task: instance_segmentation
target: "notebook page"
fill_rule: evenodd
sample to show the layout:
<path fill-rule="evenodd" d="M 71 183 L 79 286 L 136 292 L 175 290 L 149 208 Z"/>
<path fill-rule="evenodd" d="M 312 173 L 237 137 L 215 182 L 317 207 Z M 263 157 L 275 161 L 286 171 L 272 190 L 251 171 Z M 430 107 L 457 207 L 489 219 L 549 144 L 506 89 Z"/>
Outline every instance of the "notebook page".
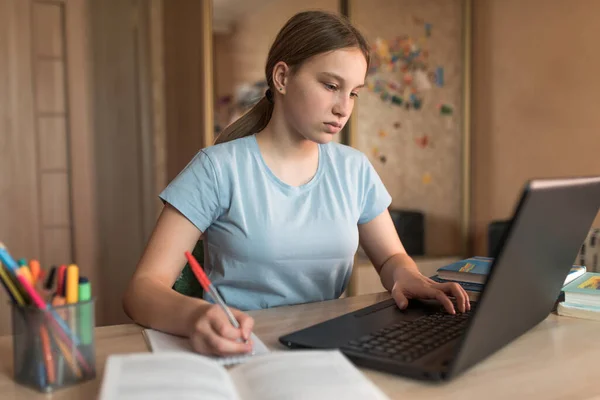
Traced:
<path fill-rule="evenodd" d="M 156 353 L 169 352 L 178 352 L 195 353 L 190 344 L 188 338 L 171 335 L 163 332 L 151 329 L 144 329 L 144 335 L 152 352 Z M 223 357 L 211 356 L 207 356 L 222 365 L 230 365 L 242 363 L 248 360 L 254 355 L 266 354 L 270 352 L 264 343 L 253 333 L 251 337 L 254 345 L 252 354 L 243 354 L 232 356 Z"/>
<path fill-rule="evenodd" d="M 179 353 L 165 353 L 161 354 L 145 353 L 114 355 L 108 357 L 98 400 L 161 400 L 165 399 L 200 400 L 240 400 L 229 376 L 223 368 L 208 358 L 198 355 Z"/>
<path fill-rule="evenodd" d="M 305 350 L 295 350 L 283 352 L 275 352 L 267 356 L 255 358 L 242 365 L 236 366 L 229 371 L 240 396 L 245 400 L 280 400 L 328 399 L 361 400 L 368 399 L 379 400 L 388 399 L 384 393 L 378 388 L 365 376 L 340 352 L 336 350 L 327 351 Z"/>

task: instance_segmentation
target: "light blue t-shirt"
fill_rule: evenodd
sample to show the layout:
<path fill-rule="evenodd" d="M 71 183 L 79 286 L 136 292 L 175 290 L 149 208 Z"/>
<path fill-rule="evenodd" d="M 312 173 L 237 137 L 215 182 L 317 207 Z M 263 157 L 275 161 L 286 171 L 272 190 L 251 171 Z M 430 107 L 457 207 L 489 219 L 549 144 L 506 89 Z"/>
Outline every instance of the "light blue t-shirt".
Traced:
<path fill-rule="evenodd" d="M 161 199 L 175 207 L 201 231 L 205 233 L 205 271 L 227 304 L 242 310 L 248 310 L 334 299 L 343 293 L 351 275 L 354 256 L 358 246 L 358 225 L 372 220 L 390 205 L 391 197 L 367 157 L 357 150 L 334 142 L 319 146 L 318 171 L 308 183 L 297 187 L 291 186 L 278 179 L 263 160 L 255 135 L 202 149 L 160 195 Z"/>

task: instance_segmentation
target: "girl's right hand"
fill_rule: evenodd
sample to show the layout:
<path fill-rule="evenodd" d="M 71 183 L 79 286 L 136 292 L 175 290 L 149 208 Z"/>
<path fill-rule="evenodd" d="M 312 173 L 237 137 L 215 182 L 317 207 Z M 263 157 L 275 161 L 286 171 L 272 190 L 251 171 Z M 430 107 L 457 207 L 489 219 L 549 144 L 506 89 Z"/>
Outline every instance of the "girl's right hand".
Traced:
<path fill-rule="evenodd" d="M 224 311 L 216 304 L 204 304 L 199 307 L 198 312 L 192 316 L 189 338 L 193 349 L 202 354 L 224 356 L 251 352 L 253 344 L 250 338 L 254 322 L 252 318 L 239 310 L 233 308 L 229 308 L 240 325 L 240 329 L 236 328 L 232 325 Z"/>

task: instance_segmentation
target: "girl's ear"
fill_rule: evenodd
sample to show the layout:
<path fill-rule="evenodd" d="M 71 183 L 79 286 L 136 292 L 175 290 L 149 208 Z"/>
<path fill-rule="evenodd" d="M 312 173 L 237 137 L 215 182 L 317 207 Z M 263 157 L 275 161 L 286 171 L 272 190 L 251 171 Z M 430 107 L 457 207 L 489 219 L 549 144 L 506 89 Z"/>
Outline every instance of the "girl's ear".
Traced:
<path fill-rule="evenodd" d="M 273 76 L 272 76 L 274 88 L 274 92 L 277 92 L 281 94 L 285 94 L 286 90 L 286 86 L 290 72 L 290 68 L 285 62 L 281 61 L 274 66 L 273 71 Z"/>

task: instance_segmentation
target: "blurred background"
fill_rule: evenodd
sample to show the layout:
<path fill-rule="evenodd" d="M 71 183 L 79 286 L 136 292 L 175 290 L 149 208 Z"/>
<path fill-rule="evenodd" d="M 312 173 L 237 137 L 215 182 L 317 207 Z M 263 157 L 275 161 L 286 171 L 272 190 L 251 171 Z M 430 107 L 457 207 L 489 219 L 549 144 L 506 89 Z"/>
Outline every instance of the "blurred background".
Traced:
<path fill-rule="evenodd" d="M 392 209 L 400 236 L 419 263 L 437 265 L 468 256 L 490 254 L 490 229 L 509 217 L 525 181 L 532 178 L 600 174 L 600 113 L 596 110 L 600 79 L 595 75 L 600 56 L 597 50 L 597 18 L 600 2 L 587 0 L 271 0 L 0 0 L 0 238 L 16 258 L 39 259 L 43 266 L 76 263 L 92 283 L 97 302 L 97 325 L 127 322 L 121 307 L 121 296 L 143 250 L 162 206 L 157 195 L 202 147 L 211 145 L 215 136 L 265 94 L 264 66 L 271 41 L 289 17 L 302 10 L 321 9 L 348 15 L 372 45 L 373 62 L 352 119 L 337 140 L 367 153 L 393 197 Z M 366 280 L 379 281 L 359 250 L 350 295 L 364 293 Z M 9 332 L 8 299 L 0 300 L 0 335 Z"/>

